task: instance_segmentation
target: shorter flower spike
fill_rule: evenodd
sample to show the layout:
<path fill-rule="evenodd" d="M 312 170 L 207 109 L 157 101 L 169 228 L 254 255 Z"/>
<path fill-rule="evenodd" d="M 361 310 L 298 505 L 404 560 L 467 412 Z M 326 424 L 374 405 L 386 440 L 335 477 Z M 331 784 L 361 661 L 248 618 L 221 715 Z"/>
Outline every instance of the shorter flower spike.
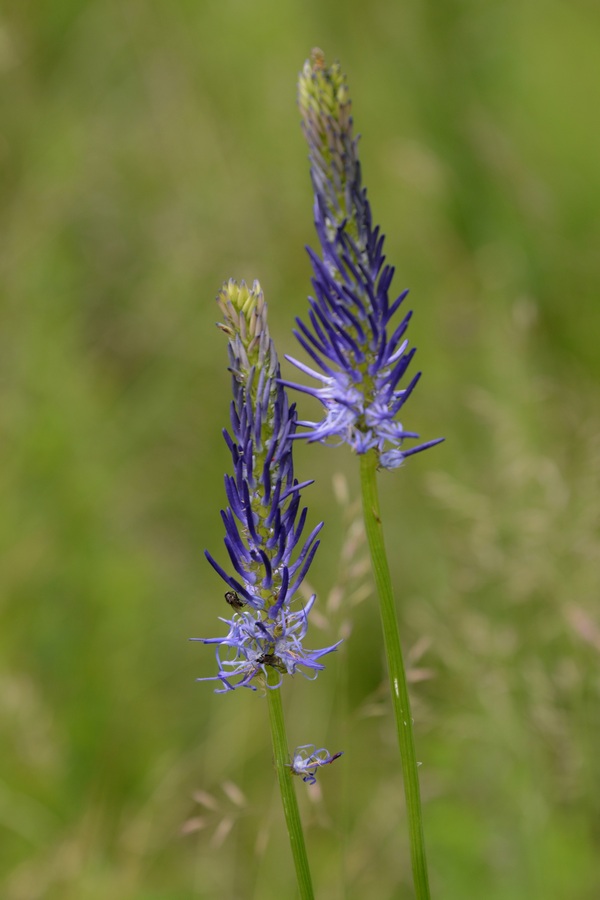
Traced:
<path fill-rule="evenodd" d="M 314 369 L 288 355 L 287 360 L 320 384 L 312 388 L 284 380 L 286 386 L 311 394 L 325 406 L 325 416 L 321 422 L 304 421 L 297 423 L 309 430 L 297 436 L 310 441 L 348 443 L 358 455 L 376 449 L 380 466 L 391 469 L 400 466 L 405 458 L 442 441 L 443 437 L 405 449 L 403 441 L 420 437 L 404 427 L 396 418 L 421 377 L 418 372 L 405 388 L 399 386 L 415 352 L 404 338 L 412 313 L 408 312 L 398 324 L 393 320 L 408 292 L 404 291 L 391 302 L 389 295 L 394 269 L 385 263 L 383 252 L 384 235 L 374 226 L 366 190 L 362 187 L 357 138 L 353 133 L 351 105 L 345 76 L 337 62 L 327 68 L 322 51 L 314 50 L 311 60 L 306 62 L 299 79 L 298 100 L 304 133 L 308 144 L 314 197 L 314 214 L 321 256 L 308 249 L 313 269 L 314 297 L 310 297 L 309 325 L 298 319 L 295 337 L 318 368 Z"/>
<path fill-rule="evenodd" d="M 317 750 L 315 745 L 303 745 L 295 749 L 290 767 L 293 774 L 302 776 L 303 781 L 312 785 L 316 783 L 316 775 L 317 769 L 331 763 L 342 755 L 343 751 L 330 755 L 326 749 L 322 748 Z"/>
<path fill-rule="evenodd" d="M 340 642 L 320 650 L 307 650 L 303 644 L 315 595 L 303 604 L 297 593 L 317 551 L 322 522 L 303 538 L 307 509 L 300 510 L 300 490 L 313 482 L 299 483 L 294 476 L 292 448 L 297 425 L 296 405 L 290 406 L 281 380 L 278 359 L 267 326 L 267 307 L 258 281 L 250 288 L 231 280 L 224 285 L 217 298 L 224 320 L 219 326 L 229 338 L 229 358 L 234 400 L 231 407 L 231 433 L 224 436 L 232 458 L 233 474 L 225 476 L 225 488 L 230 507 L 220 513 L 225 527 L 225 545 L 234 574 L 230 573 L 205 550 L 209 562 L 228 587 L 224 598 L 233 612 L 231 619 L 221 619 L 230 629 L 224 637 L 192 639 L 216 645 L 217 675 L 197 680 L 219 682 L 218 694 L 240 687 L 255 689 L 255 678 L 271 689 L 280 687 L 283 675 L 299 672 L 312 679 L 324 668 L 320 658 L 336 649 Z M 268 684 L 267 666 L 280 674 L 277 685 Z"/>

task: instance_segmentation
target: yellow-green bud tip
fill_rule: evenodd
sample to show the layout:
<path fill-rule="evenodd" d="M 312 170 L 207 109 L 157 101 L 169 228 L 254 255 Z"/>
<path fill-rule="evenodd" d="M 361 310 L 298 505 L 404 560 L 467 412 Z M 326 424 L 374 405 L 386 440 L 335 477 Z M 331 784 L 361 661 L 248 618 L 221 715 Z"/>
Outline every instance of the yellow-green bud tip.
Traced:
<path fill-rule="evenodd" d="M 339 62 L 334 62 L 331 66 L 327 67 L 324 52 L 318 48 L 313 48 L 310 59 L 306 61 L 299 77 L 298 88 L 298 102 L 303 116 L 310 112 L 326 114 L 336 119 L 348 116 L 349 96 L 345 76 L 342 72 Z"/>
<path fill-rule="evenodd" d="M 238 284 L 233 278 L 224 283 L 216 299 L 225 321 L 216 324 L 222 331 L 230 337 L 230 345 L 234 347 L 234 354 L 239 360 L 240 370 L 255 364 L 266 365 L 273 373 L 277 366 L 277 358 L 270 337 L 267 322 L 267 305 L 259 282 L 255 280 L 250 289 L 243 280 Z"/>

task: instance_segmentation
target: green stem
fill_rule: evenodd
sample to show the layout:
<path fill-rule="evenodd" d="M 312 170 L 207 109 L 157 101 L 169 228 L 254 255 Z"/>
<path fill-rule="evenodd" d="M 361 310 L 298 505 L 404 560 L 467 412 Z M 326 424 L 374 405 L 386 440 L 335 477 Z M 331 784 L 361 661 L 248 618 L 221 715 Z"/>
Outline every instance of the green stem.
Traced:
<path fill-rule="evenodd" d="M 288 749 L 280 689 L 266 689 L 267 695 L 274 757 L 285 816 L 300 894 L 301 900 L 314 900 L 312 883 L 295 789 L 291 769 L 288 764 Z M 269 667 L 269 684 L 277 683 L 278 673 Z"/>
<path fill-rule="evenodd" d="M 420 794 L 412 721 L 406 676 L 402 656 L 397 616 L 383 534 L 376 477 L 378 458 L 373 450 L 360 456 L 363 511 L 374 576 L 379 599 L 384 638 L 401 759 L 408 820 L 414 885 L 418 900 L 429 900 L 430 894 L 424 840 Z"/>

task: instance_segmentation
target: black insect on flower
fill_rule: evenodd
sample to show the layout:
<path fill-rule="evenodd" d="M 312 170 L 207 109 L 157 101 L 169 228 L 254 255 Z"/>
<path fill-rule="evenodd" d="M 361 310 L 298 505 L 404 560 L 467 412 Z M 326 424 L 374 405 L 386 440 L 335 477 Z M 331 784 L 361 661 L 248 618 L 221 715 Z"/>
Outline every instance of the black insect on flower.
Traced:
<path fill-rule="evenodd" d="M 232 608 L 237 610 L 242 609 L 246 605 L 244 600 L 242 600 L 236 591 L 226 591 L 224 597 L 226 601 Z"/>
<path fill-rule="evenodd" d="M 286 667 L 280 658 L 273 653 L 263 653 L 256 661 L 261 665 L 268 665 L 280 671 L 285 672 L 287 671 Z"/>

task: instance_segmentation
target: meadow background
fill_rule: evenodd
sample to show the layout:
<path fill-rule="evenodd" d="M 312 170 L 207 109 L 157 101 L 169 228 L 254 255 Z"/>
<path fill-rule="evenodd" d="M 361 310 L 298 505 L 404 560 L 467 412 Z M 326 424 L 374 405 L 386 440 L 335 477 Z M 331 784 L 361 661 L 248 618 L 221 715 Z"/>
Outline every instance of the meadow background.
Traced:
<path fill-rule="evenodd" d="M 341 62 L 349 78 L 366 185 L 400 289 L 411 287 L 411 338 L 424 376 L 403 421 L 427 439 L 445 434 L 447 442 L 379 479 L 405 648 L 409 654 L 431 876 L 436 900 L 596 900 L 600 895 L 600 626 L 598 545 L 600 436 L 600 252 L 600 8 L 592 1 L 346 0 L 173 0 L 7 0 L 0 11 L 0 268 L 2 288 L 0 339 L 0 894 L 4 900 L 270 900 L 295 894 L 272 763 L 264 698 L 246 691 L 219 698 L 194 678 L 215 672 L 213 651 L 187 639 L 222 633 L 223 585 L 202 557 L 205 546 L 223 560 L 221 517 L 228 456 L 220 431 L 227 424 L 230 387 L 214 296 L 225 278 L 261 279 L 280 356 L 298 351 L 291 333 L 294 317 L 305 313 L 310 271 L 303 245 L 313 242 L 310 182 L 294 96 L 297 73 L 314 44 Z M 357 518 L 357 465 L 348 451 L 298 445 L 297 475 L 318 480 L 305 494 L 312 522 L 327 521 L 310 581 L 320 598 L 308 646 L 349 638 L 314 684 L 299 678 L 284 685 L 290 742 L 346 750 L 311 793 L 298 783 L 317 895 L 324 900 L 412 897 L 401 789 L 377 612 Z M 299 397 L 303 417 L 315 411 Z"/>

